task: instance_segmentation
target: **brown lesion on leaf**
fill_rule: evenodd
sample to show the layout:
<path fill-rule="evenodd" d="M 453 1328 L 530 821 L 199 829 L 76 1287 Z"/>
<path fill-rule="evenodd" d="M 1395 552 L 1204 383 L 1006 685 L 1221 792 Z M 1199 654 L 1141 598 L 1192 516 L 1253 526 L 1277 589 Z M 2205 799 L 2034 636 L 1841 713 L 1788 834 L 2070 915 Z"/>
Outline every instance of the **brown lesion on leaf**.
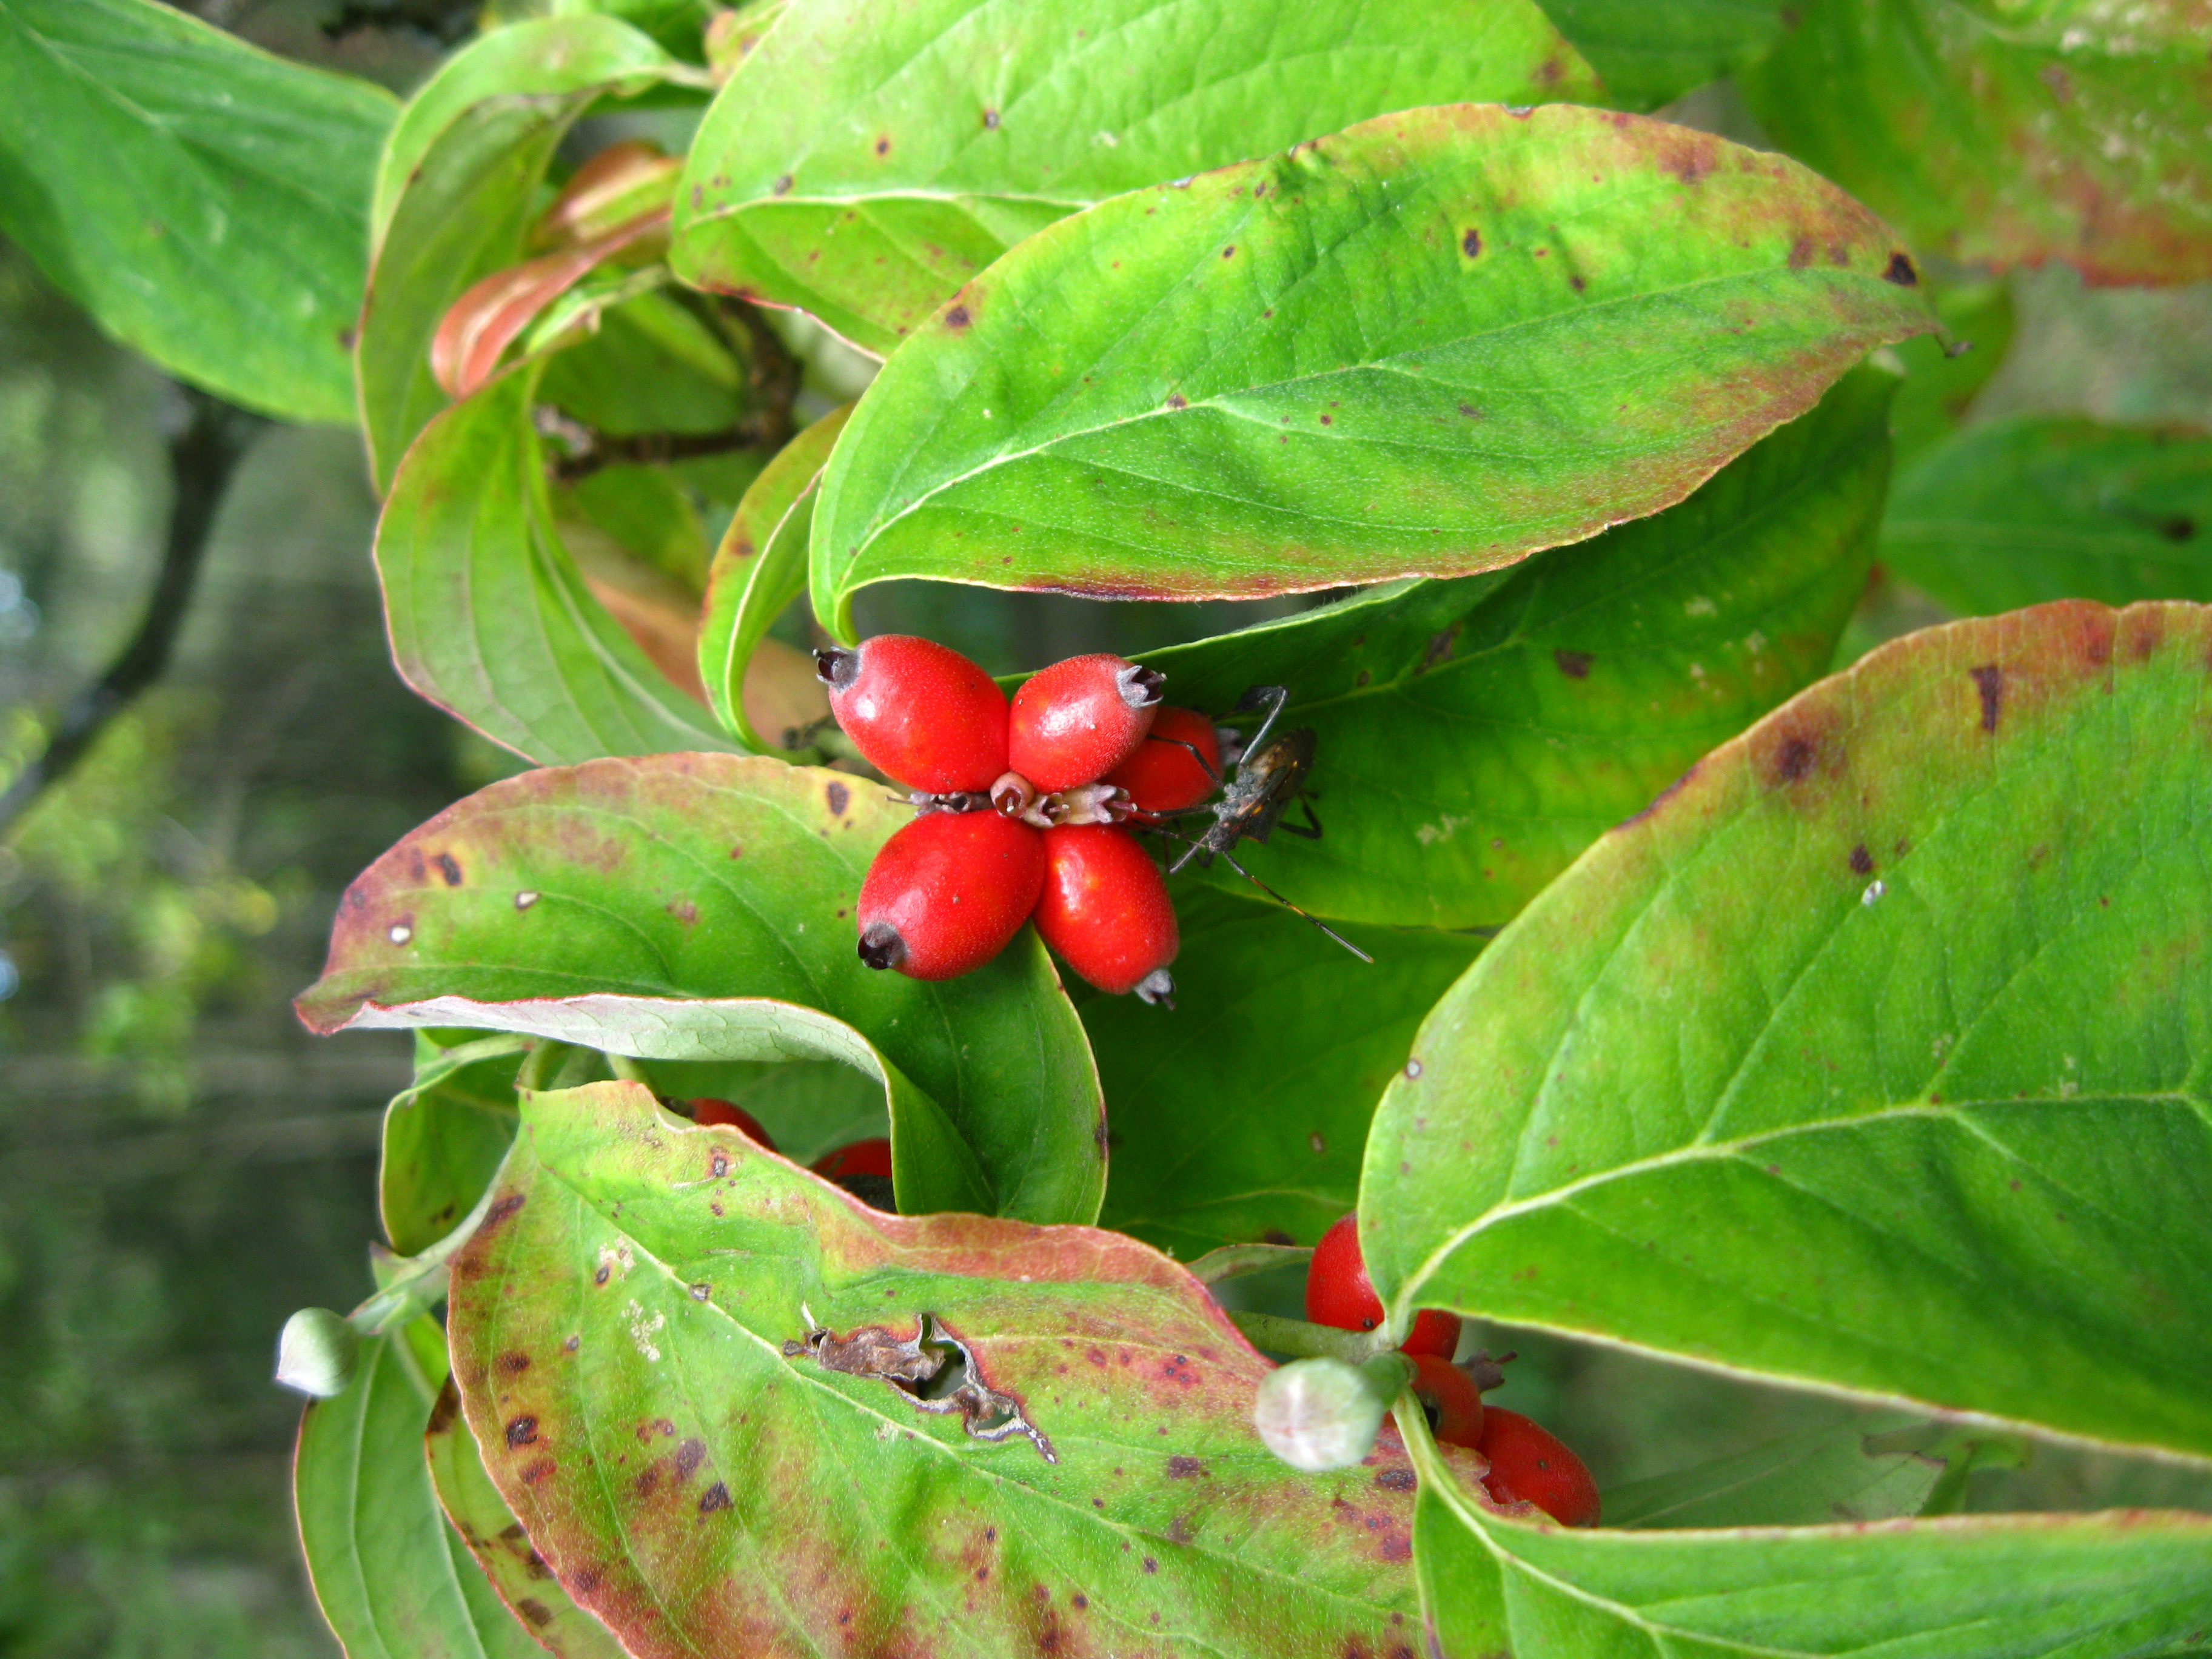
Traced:
<path fill-rule="evenodd" d="M 446 884 L 450 887 L 457 887 L 462 884 L 464 878 L 461 866 L 451 852 L 442 852 L 434 855 L 431 862 L 435 866 Z"/>
<path fill-rule="evenodd" d="M 1579 680 L 1587 678 L 1594 660 L 1591 653 L 1559 647 L 1553 651 L 1555 663 L 1561 674 L 1570 678 Z"/>
<path fill-rule="evenodd" d="M 1977 690 L 1980 706 L 1980 727 L 1984 732 L 1995 734 L 2000 723 L 2003 693 L 2003 671 L 1995 664 L 1975 666 L 1969 671 Z"/>
<path fill-rule="evenodd" d="M 913 1336 L 902 1336 L 883 1326 L 865 1326 L 842 1338 L 824 1327 L 810 1330 L 802 1340 L 785 1341 L 782 1350 L 787 1358 L 811 1357 L 825 1369 L 847 1375 L 879 1377 L 918 1409 L 937 1414 L 958 1413 L 969 1437 L 994 1443 L 1019 1436 L 1028 1438 L 1048 1463 L 1059 1462 L 1048 1437 L 1027 1418 L 1025 1404 L 1017 1395 L 993 1388 L 985 1379 L 971 1350 L 933 1315 L 921 1314 Z"/>
<path fill-rule="evenodd" d="M 1918 281 L 1917 270 L 1908 255 L 1900 251 L 1893 254 L 1883 273 L 1884 280 L 1901 287 L 1916 287 Z"/>

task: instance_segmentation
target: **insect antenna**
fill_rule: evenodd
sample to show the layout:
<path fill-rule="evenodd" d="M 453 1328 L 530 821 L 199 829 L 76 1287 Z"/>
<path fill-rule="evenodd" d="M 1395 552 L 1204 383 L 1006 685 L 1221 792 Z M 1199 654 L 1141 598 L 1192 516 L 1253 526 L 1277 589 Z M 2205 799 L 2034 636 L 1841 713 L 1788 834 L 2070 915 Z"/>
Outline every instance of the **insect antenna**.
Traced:
<path fill-rule="evenodd" d="M 1315 916 L 1284 896 L 1249 872 L 1226 850 L 1216 849 L 1226 865 L 1271 898 L 1305 921 L 1364 963 L 1372 964 L 1375 958 L 1347 940 Z M 1200 843 L 1161 826 L 1154 825 L 1155 833 L 1185 842 L 1190 850 L 1170 870 L 1170 874 L 1199 849 Z"/>

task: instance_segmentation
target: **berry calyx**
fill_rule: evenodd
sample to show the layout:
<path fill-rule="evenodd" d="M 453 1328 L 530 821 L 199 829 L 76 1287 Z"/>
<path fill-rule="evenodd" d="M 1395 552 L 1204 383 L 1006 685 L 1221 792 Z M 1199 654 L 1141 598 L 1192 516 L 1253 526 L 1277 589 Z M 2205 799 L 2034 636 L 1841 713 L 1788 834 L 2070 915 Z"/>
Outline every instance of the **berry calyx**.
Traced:
<path fill-rule="evenodd" d="M 927 639 L 887 634 L 864 641 L 857 649 L 830 648 L 816 652 L 817 675 L 828 686 L 830 708 L 840 726 L 872 765 L 902 786 L 933 794 L 988 791 L 1008 765 L 1008 704 L 1004 694 L 981 667 L 959 653 Z"/>
<path fill-rule="evenodd" d="M 1340 1329 L 1370 1331 L 1382 1324 L 1385 1312 L 1365 1268 L 1358 1238 L 1356 1212 L 1351 1212 L 1332 1225 L 1316 1248 L 1305 1288 L 1305 1312 L 1308 1321 Z M 1423 1310 L 1416 1316 L 1410 1333 L 1398 1351 L 1411 1355 L 1431 1354 L 1449 1361 L 1457 1345 L 1461 1322 L 1455 1316 L 1435 1310 Z"/>
<path fill-rule="evenodd" d="M 749 1113 L 727 1100 L 713 1097 L 691 1099 L 687 1103 L 695 1122 L 702 1126 L 726 1126 L 736 1127 L 747 1137 L 769 1151 L 776 1151 L 773 1139 L 758 1121 Z"/>
<path fill-rule="evenodd" d="M 1042 795 L 1097 781 L 1129 757 L 1151 729 L 1161 696 L 1162 676 L 1109 653 L 1068 659 L 1034 674 L 1017 692 L 1012 705 L 1008 733 L 1008 765 Z"/>
<path fill-rule="evenodd" d="M 1172 978 L 1164 971 L 1180 946 L 1177 924 L 1164 876 L 1131 833 L 1109 824 L 1056 827 L 1042 832 L 1047 871 L 1033 916 L 1040 935 L 1085 981 L 1113 995 L 1134 991 L 1146 1002 L 1164 1002 L 1172 994 Z"/>
<path fill-rule="evenodd" d="M 1525 1415 L 1492 1406 L 1485 1411 L 1478 1447 L 1491 1464 L 1481 1481 L 1494 1500 L 1504 1505 L 1526 1500 L 1563 1525 L 1589 1528 L 1599 1523 L 1601 1504 L 1597 1486 L 1580 1459 L 1559 1440 Z"/>
<path fill-rule="evenodd" d="M 927 813 L 901 829 L 878 850 L 865 878 L 855 912 L 860 960 L 872 969 L 894 969 L 910 977 L 932 981 L 954 978 L 988 963 L 1006 945 L 1036 905 L 1045 878 L 1046 856 L 1041 831 L 989 811 Z"/>
<path fill-rule="evenodd" d="M 1434 1354 L 1425 1352 L 1410 1355 L 1415 1370 L 1411 1387 L 1431 1418 L 1431 1433 L 1441 1443 L 1472 1448 L 1479 1446 L 1486 1418 L 1480 1389 L 1468 1372 Z"/>
<path fill-rule="evenodd" d="M 1218 787 L 1221 769 L 1218 741 L 1212 720 L 1200 711 L 1165 705 L 1157 710 L 1150 732 L 1130 756 L 1103 780 L 1124 790 L 1139 814 L 1158 814 L 1180 811 L 1202 801 Z"/>

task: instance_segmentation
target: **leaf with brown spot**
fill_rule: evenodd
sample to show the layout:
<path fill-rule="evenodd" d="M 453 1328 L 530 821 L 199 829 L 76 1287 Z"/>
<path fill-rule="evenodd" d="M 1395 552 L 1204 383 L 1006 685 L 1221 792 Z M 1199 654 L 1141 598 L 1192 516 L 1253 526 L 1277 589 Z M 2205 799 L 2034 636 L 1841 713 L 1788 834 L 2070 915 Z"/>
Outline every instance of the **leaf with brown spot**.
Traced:
<path fill-rule="evenodd" d="M 1789 150 L 1858 194 L 1922 247 L 1960 261 L 2036 265 L 2054 258 L 2074 264 L 2096 283 L 2185 283 L 2212 275 L 2212 148 L 2203 118 L 2212 96 L 2206 9 L 2194 0 L 2116 7 L 2100 0 L 2061 0 L 2002 8 L 2002 18 L 1948 0 L 1808 0 L 1799 25 L 1742 82 L 1753 111 Z"/>
<path fill-rule="evenodd" d="M 1319 0 L 1291 9 L 1241 0 L 1058 0 L 1048 8 L 1004 7 L 979 0 L 918 0 L 889 9 L 870 0 L 808 0 L 793 5 L 745 67 L 742 92 L 722 96 L 700 126 L 679 197 L 677 267 L 684 279 L 718 291 L 748 290 L 809 312 L 867 351 L 887 356 L 976 272 L 1030 232 L 1120 192 L 1285 148 L 1384 112 L 1465 98 L 1517 103 L 1598 95 L 1595 79 L 1532 0 Z"/>
<path fill-rule="evenodd" d="M 2212 1459 L 2212 872 L 2203 827 L 2212 793 L 2212 723 L 2205 716 L 2212 610 L 2174 602 L 2113 611 L 2077 600 L 1929 630 L 1887 645 L 1719 749 L 1660 809 L 1601 839 L 1476 960 L 1415 1039 L 1423 1072 L 1389 1085 L 1366 1153 L 1359 1224 L 1367 1266 L 1395 1318 L 1424 1305 L 1599 1337 L 1748 1373 L 1982 1416 L 2109 1444 Z"/>
<path fill-rule="evenodd" d="M 557 1659 L 626 1659 L 622 1647 L 605 1626 L 578 1607 L 559 1583 L 493 1485 L 474 1440 L 459 1414 L 458 1395 L 449 1379 L 424 1439 L 431 1481 L 446 1516 L 502 1601 L 527 1626 L 539 1644 Z"/>
<path fill-rule="evenodd" d="M 892 1650 L 899 1638 L 975 1659 L 1034 1650 L 1048 1629 L 1061 1654 L 1121 1653 L 1153 1613 L 1225 1659 L 1337 1659 L 1348 1632 L 1386 1651 L 1392 1614 L 1413 1611 L 1412 1569 L 1390 1557 L 1411 1528 L 1411 1497 L 1374 1480 L 1403 1455 L 1378 1449 L 1375 1467 L 1306 1477 L 1274 1460 L 1249 1425 L 1254 1389 L 1268 1369 L 1182 1268 L 1111 1232 L 969 1217 L 887 1218 L 787 1163 L 739 1144 L 720 1190 L 727 1214 L 711 1216 L 681 1128 L 635 1085 L 612 1084 L 532 1097 L 507 1179 L 530 1200 L 503 1231 L 467 1252 L 455 1271 L 451 1318 L 464 1405 L 501 1492 L 571 1592 L 642 1659 L 707 1652 L 809 1656 L 829 1629 L 857 1652 Z M 958 1411 L 925 1409 L 940 1374 L 910 1378 L 939 1345 L 907 1346 L 927 1322 L 960 1341 L 977 1382 L 1018 1406 L 1055 1452 Z M 1069 1349 L 1091 1343 L 1132 1351 L 1143 1363 L 1182 1355 L 1188 1382 L 1163 1382 L 1157 1364 L 1060 1371 Z M 519 1411 L 536 1416 L 543 1445 L 508 1454 L 495 1427 Z M 664 1468 L 650 1492 L 592 1471 L 638 1468 L 642 1457 Z M 1170 1455 L 1196 1461 L 1204 1474 L 1171 1482 L 1154 1477 Z M 518 1347 L 540 1357 L 521 1376 L 501 1375 L 495 1358 Z M 676 1431 L 641 1448 L 633 1428 L 659 1418 Z M 604 1259 L 622 1264 L 601 1288 L 582 1270 Z M 702 1451 L 684 1474 L 675 1448 L 689 1440 Z M 545 1445 L 557 1466 L 529 1479 Z M 705 1304 L 688 1287 L 713 1279 Z"/>
<path fill-rule="evenodd" d="M 1804 412 L 1868 348 L 1935 328 L 1926 295 L 1884 280 L 1895 240 L 1866 210 L 1794 162 L 1645 118 L 1553 104 L 1517 117 L 1497 106 L 1454 105 L 1383 117 L 1291 152 L 1112 199 L 1030 236 L 963 290 L 972 326 L 916 334 L 860 399 L 822 482 L 814 527 L 812 598 L 825 626 L 849 636 L 853 593 L 872 582 L 912 576 L 1113 597 L 1249 598 L 1413 575 L 1454 576 L 1494 569 L 1676 503 L 1772 428 Z M 1839 260 L 1792 270 L 1793 239 L 1810 233 Z M 1468 224 L 1481 226 L 1480 257 L 1461 252 Z"/>
<path fill-rule="evenodd" d="M 1079 1023 L 1035 936 L 1026 929 L 993 964 L 955 981 L 931 983 L 866 969 L 857 958 L 851 907 L 870 859 L 911 808 L 849 775 L 744 757 L 679 754 L 534 772 L 489 787 L 422 826 L 363 873 L 342 902 L 324 975 L 298 1002 L 301 1017 L 315 1030 L 459 1026 L 525 1032 L 657 1061 L 837 1060 L 881 1082 L 890 1104 L 895 1170 L 902 1206 L 992 1211 L 1046 1221 L 1095 1218 L 1104 1182 L 1097 1076 Z M 422 853 L 451 848 L 471 874 L 464 886 L 447 887 Z"/>

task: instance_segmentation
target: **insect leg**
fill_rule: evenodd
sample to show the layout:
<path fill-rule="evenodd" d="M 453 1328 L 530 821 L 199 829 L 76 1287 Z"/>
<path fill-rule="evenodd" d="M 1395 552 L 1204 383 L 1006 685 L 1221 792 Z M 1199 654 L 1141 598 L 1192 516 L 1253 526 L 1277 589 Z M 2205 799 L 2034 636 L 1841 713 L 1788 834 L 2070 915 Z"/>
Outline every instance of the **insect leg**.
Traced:
<path fill-rule="evenodd" d="M 1323 830 L 1313 809 L 1310 799 L 1302 794 L 1299 798 L 1299 802 L 1305 813 L 1310 827 L 1298 825 L 1284 819 L 1279 819 L 1275 827 L 1297 836 L 1316 841 L 1322 838 Z"/>
<path fill-rule="evenodd" d="M 1148 734 L 1146 742 L 1156 741 L 1183 748 L 1189 753 L 1215 785 L 1219 786 L 1223 781 L 1221 774 L 1194 744 L 1185 740 L 1156 736 Z"/>
<path fill-rule="evenodd" d="M 1267 712 L 1261 728 L 1243 747 L 1243 754 L 1256 755 L 1262 748 L 1273 725 L 1287 702 L 1287 688 L 1281 686 L 1255 686 L 1248 689 L 1239 700 L 1234 712 L 1251 711 L 1266 708 Z"/>
<path fill-rule="evenodd" d="M 1247 870 L 1224 849 L 1219 854 L 1229 866 L 1272 898 L 1306 921 L 1362 961 L 1371 964 L 1374 960 L 1371 956 L 1344 939 L 1324 923 L 1273 890 Z"/>

